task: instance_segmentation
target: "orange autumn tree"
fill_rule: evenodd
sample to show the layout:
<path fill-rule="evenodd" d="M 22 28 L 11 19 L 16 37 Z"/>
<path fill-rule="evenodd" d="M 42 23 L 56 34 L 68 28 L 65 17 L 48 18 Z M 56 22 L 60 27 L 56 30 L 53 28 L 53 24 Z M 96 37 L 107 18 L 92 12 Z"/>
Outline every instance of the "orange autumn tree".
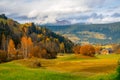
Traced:
<path fill-rule="evenodd" d="M 73 52 L 77 55 L 81 54 L 80 53 L 80 50 L 81 46 L 79 45 L 77 45 L 73 47 Z"/>
<path fill-rule="evenodd" d="M 27 36 L 23 36 L 21 39 L 21 47 L 23 55 L 24 59 L 25 58 L 29 57 L 29 55 L 32 49 L 33 45 L 33 43 L 30 37 L 28 38 Z"/>
<path fill-rule="evenodd" d="M 27 56 L 27 37 L 25 36 L 24 35 L 21 39 L 21 45 L 22 53 L 24 54 L 22 54 L 25 59 Z"/>
<path fill-rule="evenodd" d="M 93 57 L 95 54 L 95 49 L 92 45 L 88 44 L 89 45 L 85 45 L 81 46 L 80 50 L 80 54 Z"/>
<path fill-rule="evenodd" d="M 13 56 L 11 55 L 16 55 L 16 51 L 14 41 L 11 39 L 10 38 L 8 45 L 8 57 Z"/>

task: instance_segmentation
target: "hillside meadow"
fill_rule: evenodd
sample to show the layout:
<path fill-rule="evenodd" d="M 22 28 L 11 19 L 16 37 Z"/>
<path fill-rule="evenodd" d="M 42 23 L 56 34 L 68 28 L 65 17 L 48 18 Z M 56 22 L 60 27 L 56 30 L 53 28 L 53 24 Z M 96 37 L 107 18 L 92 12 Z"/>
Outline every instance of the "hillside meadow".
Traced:
<path fill-rule="evenodd" d="M 120 57 L 120 55 L 116 54 L 104 55 L 98 55 L 95 57 L 91 57 L 81 56 L 77 57 L 73 54 L 63 54 L 65 55 L 61 56 L 58 55 L 56 59 L 40 59 L 36 58 L 26 59 L 17 60 L 5 63 L 0 64 L 0 80 L 114 80 L 114 79 L 116 76 L 116 69 L 118 60 Z M 31 67 L 30 64 L 35 61 L 39 61 L 41 63 L 41 67 Z"/>

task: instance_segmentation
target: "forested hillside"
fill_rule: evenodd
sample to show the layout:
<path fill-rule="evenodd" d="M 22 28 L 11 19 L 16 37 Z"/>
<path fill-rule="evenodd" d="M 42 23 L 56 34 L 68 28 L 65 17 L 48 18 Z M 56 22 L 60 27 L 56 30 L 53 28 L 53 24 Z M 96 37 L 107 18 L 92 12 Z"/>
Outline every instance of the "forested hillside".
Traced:
<path fill-rule="evenodd" d="M 6 55 L 10 57 L 10 56 L 14 57 L 16 56 L 20 56 L 25 58 L 26 57 L 33 56 L 37 57 L 50 58 L 55 58 L 57 53 L 60 52 L 65 52 L 69 53 L 72 52 L 73 43 L 69 40 L 65 38 L 60 35 L 58 35 L 46 28 L 40 27 L 36 25 L 33 23 L 29 23 L 21 24 L 17 22 L 12 19 L 7 18 L 3 13 L 1 16 L 0 14 L 0 48 L 1 50 L 6 52 L 7 53 Z"/>

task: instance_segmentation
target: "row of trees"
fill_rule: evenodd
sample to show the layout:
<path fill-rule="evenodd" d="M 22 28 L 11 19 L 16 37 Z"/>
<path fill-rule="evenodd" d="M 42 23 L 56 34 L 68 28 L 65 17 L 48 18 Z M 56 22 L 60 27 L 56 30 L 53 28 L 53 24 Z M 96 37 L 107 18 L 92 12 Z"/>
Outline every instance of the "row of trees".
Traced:
<path fill-rule="evenodd" d="M 120 44 L 113 44 L 112 47 L 113 45 L 113 49 L 114 53 L 115 53 L 119 54 L 120 52 Z"/>
<path fill-rule="evenodd" d="M 14 43 L 13 39 L 10 38 L 8 41 L 4 38 L 2 38 L 2 46 L 1 46 L 3 51 L 5 51 L 7 55 L 7 58 L 10 59 L 15 59 L 20 57 L 18 56 L 22 56 L 19 58 L 27 58 L 28 57 L 30 52 L 31 52 L 33 45 L 33 43 L 30 37 L 24 36 L 21 38 L 21 46 L 20 44 L 18 48 L 15 47 L 15 43 Z"/>
<path fill-rule="evenodd" d="M 0 44 L 0 48 L 1 52 L 0 55 L 2 55 L 3 51 L 7 53 L 7 57 L 9 58 L 13 57 L 17 58 L 21 57 L 22 58 L 27 58 L 33 56 L 47 58 L 55 58 L 57 53 L 60 52 L 65 52 L 70 53 L 72 52 L 72 48 L 74 44 L 69 40 L 63 37 L 62 36 L 55 33 L 44 27 L 39 27 L 41 26 L 36 25 L 33 23 L 29 23 L 21 24 L 16 21 L 13 20 L 8 18 L 4 15 L 0 15 Z"/>
<path fill-rule="evenodd" d="M 25 35 L 22 37 L 21 38 L 20 44 L 16 45 L 15 44 L 13 39 L 12 38 L 8 38 L 7 36 L 7 39 L 3 33 L 1 43 L 1 50 L 2 50 L 0 54 L 2 53 L 3 55 L 3 51 L 6 52 L 6 55 L 3 56 L 6 56 L 8 60 L 16 59 L 25 58 L 29 58 L 35 56 L 33 57 L 46 58 L 56 58 L 57 53 L 60 52 L 64 53 L 65 51 L 65 47 L 63 41 L 61 44 L 58 39 L 49 38 L 45 38 L 47 39 L 41 41 L 37 43 L 33 42 L 31 38 L 32 37 L 28 37 Z"/>
<path fill-rule="evenodd" d="M 82 46 L 78 45 L 74 46 L 73 49 L 74 53 L 77 55 L 82 54 L 83 55 L 90 56 L 94 56 L 94 54 L 102 54 L 106 53 L 106 54 L 110 53 L 114 53 L 119 54 L 120 52 L 120 44 L 111 44 L 110 49 L 107 45 L 105 46 L 109 48 L 106 48 L 103 46 L 98 45 L 94 46 L 93 46 L 89 44 L 87 45 L 80 45 Z"/>

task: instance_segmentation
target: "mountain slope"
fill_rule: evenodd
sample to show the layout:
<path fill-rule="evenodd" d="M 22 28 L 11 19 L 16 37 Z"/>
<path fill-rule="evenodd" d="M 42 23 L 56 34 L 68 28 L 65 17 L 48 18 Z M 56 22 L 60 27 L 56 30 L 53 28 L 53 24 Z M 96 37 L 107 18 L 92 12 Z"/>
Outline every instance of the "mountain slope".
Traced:
<path fill-rule="evenodd" d="M 49 25 L 46 25 L 48 29 L 49 28 L 51 30 L 52 30 L 57 33 L 61 34 L 67 37 L 73 41 L 73 42 L 84 43 L 82 42 L 97 43 L 104 43 L 102 44 L 111 43 L 120 43 L 120 22 L 115 22 L 117 23 L 102 24 L 81 24 L 65 25 L 61 25 L 63 26 L 57 25 L 51 25 L 53 26 Z M 74 39 L 71 39 L 72 38 Z"/>
<path fill-rule="evenodd" d="M 33 23 L 29 23 L 21 24 L 13 20 L 8 18 L 7 18 L 4 14 L 0 15 L 0 47 L 1 49 L 2 41 L 2 35 L 4 34 L 7 40 L 8 39 L 12 38 L 14 40 L 16 48 L 18 45 L 19 43 L 20 45 L 21 38 L 22 36 L 27 35 L 27 36 L 32 38 L 32 41 L 35 43 L 33 44 L 40 45 L 38 44 L 43 43 L 44 46 L 44 43 L 47 41 L 45 40 L 50 40 L 48 41 L 52 43 L 52 44 L 57 46 L 58 44 L 58 47 L 60 43 L 64 43 L 65 47 L 65 51 L 67 52 L 71 52 L 72 49 L 71 49 L 73 45 L 73 43 L 69 40 L 59 35 L 58 35 L 46 28 L 43 28 L 38 26 Z"/>

